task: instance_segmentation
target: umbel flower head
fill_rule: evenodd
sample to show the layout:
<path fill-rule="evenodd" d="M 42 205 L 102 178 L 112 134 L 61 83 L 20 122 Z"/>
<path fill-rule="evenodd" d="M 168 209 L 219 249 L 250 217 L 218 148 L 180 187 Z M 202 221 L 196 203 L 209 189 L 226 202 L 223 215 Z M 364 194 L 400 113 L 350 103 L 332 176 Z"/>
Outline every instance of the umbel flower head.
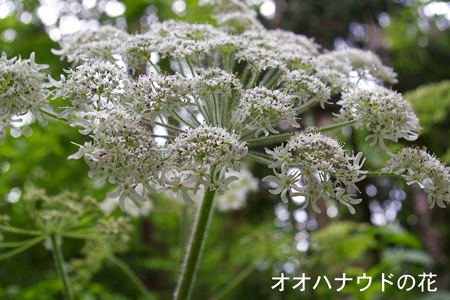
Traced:
<path fill-rule="evenodd" d="M 417 182 L 418 186 L 427 192 L 427 199 L 432 209 L 436 204 L 440 207 L 444 208 L 445 206 L 444 201 L 450 202 L 450 170 L 439 160 L 433 155 L 427 153 L 426 149 L 412 148 L 403 148 L 395 154 L 388 152 L 391 158 L 388 162 L 388 166 L 380 171 L 385 172 L 389 172 L 397 175 L 401 175 L 406 181 L 409 186 Z"/>
<path fill-rule="evenodd" d="M 20 132 L 20 128 L 13 124 L 17 122 L 21 122 L 20 116 L 24 115 L 28 112 L 32 113 L 38 121 L 42 122 L 43 120 L 39 109 L 46 106 L 49 100 L 46 100 L 44 86 L 45 74 L 39 71 L 48 67 L 48 65 L 35 64 L 35 55 L 33 51 L 29 59 L 24 59 L 15 57 L 8 60 L 5 52 L 3 52 L 0 58 L 0 135 L 4 138 L 8 127 Z"/>
<path fill-rule="evenodd" d="M 323 109 L 336 104 L 341 106 L 331 129 L 352 124 L 358 128 L 366 128 L 370 133 L 366 139 L 388 151 L 387 140 L 396 142 L 401 138 L 412 141 L 417 138 L 420 127 L 411 105 L 398 93 L 383 86 L 383 82 L 394 83 L 396 75 L 390 67 L 383 66 L 379 58 L 371 52 L 353 49 L 329 51 L 323 49 L 310 38 L 281 30 L 265 30 L 247 6 L 236 0 L 204 0 L 201 5 L 214 5 L 218 28 L 208 24 L 193 24 L 172 20 L 151 25 L 148 31 L 130 35 L 112 27 L 102 27 L 92 32 L 75 33 L 62 39 L 60 50 L 54 51 L 77 64 L 57 81 L 50 78 L 53 97 L 61 97 L 68 102 L 60 116 L 67 117 L 72 126 L 82 127 L 80 132 L 91 137 L 71 158 L 84 158 L 91 168 L 89 175 L 102 174 L 102 179 L 118 186 L 109 196 L 118 197 L 121 208 L 127 198 L 138 204 L 146 200 L 145 194 L 168 191 L 175 195 L 181 194 L 188 203 L 194 203 L 192 196 L 202 187 L 221 192 L 228 190 L 230 184 L 238 178 L 233 172 L 239 171 L 243 160 L 252 159 L 267 164 L 275 173 L 264 178 L 279 185 L 272 193 L 280 194 L 283 201 L 288 201 L 290 195 L 302 195 L 318 212 L 317 199 L 335 198 L 354 212 L 353 206 L 361 200 L 348 194 L 364 176 L 362 153 L 355 154 L 344 151 L 340 142 L 319 132 L 330 128 L 318 128 L 318 132 L 302 131 L 299 120 L 310 107 L 317 106 Z M 254 146 L 279 144 L 262 154 L 251 150 Z M 358 81 L 373 81 L 374 89 L 362 89 Z"/>
<path fill-rule="evenodd" d="M 368 90 L 361 88 L 353 88 L 343 93 L 342 99 L 338 102 L 342 107 L 336 117 L 337 121 L 356 121 L 356 128 L 360 127 L 365 128 L 373 133 L 365 138 L 368 140 L 374 138 L 370 146 L 376 145 L 377 141 L 382 149 L 389 151 L 389 148 L 385 145 L 384 140 L 387 139 L 397 142 L 399 137 L 411 141 L 416 140 L 420 129 L 419 120 L 413 111 L 412 106 L 409 102 L 402 98 L 400 94 L 383 87 L 377 86 L 372 90 Z"/>
<path fill-rule="evenodd" d="M 306 198 L 305 206 L 312 202 L 313 209 L 317 212 L 321 212 L 316 203 L 319 198 L 326 200 L 331 197 L 336 199 L 348 207 L 351 213 L 355 212 L 354 208 L 350 205 L 360 203 L 362 199 L 356 199 L 344 193 L 347 186 L 356 187 L 356 183 L 365 178 L 364 174 L 368 172 L 361 169 L 365 159 L 361 160 L 362 152 L 355 156 L 350 156 L 342 148 L 342 144 L 336 140 L 319 133 L 311 132 L 305 133 L 297 133 L 290 138 L 285 146 L 279 146 L 272 150 L 266 149 L 266 151 L 272 158 L 276 162 L 268 166 L 274 169 L 275 176 L 272 175 L 264 177 L 262 181 L 269 181 L 277 184 L 278 188 L 274 190 L 270 190 L 271 193 L 277 194 L 281 193 L 281 197 L 284 202 L 288 202 L 287 193 L 293 190 L 293 195 L 300 195 Z M 277 168 L 281 169 L 280 174 L 276 170 Z M 294 170 L 288 168 L 295 168 Z"/>
<path fill-rule="evenodd" d="M 200 184 L 221 192 L 228 190 L 228 185 L 233 181 L 239 178 L 235 176 L 224 177 L 233 168 L 239 169 L 241 159 L 246 155 L 247 151 L 246 142 L 241 142 L 237 134 L 228 132 L 227 129 L 220 127 L 211 127 L 206 125 L 202 125 L 194 129 L 180 135 L 168 147 L 169 159 L 162 172 L 161 181 L 164 186 L 161 190 L 169 189 L 176 193 L 181 192 L 188 203 L 195 203 L 188 195 L 188 190 L 198 191 Z"/>

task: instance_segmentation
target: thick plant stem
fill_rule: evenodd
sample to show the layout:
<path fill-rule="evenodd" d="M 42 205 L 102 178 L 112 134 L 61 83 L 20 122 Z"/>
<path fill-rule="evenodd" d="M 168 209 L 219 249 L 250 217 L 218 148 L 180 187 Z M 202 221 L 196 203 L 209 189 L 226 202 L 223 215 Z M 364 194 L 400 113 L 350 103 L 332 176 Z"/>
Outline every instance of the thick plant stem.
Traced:
<path fill-rule="evenodd" d="M 198 268 L 201 255 L 207 234 L 210 219 L 212 214 L 215 191 L 212 191 L 208 188 L 206 188 L 203 200 L 198 210 L 191 237 L 188 246 L 178 283 L 174 296 L 174 300 L 186 300 L 190 298 L 193 289 L 196 272 Z"/>
<path fill-rule="evenodd" d="M 148 300 L 156 300 L 156 298 L 146 287 L 138 277 L 128 265 L 118 258 L 113 255 L 112 255 L 107 258 L 110 262 L 114 264 L 124 272 L 133 282 L 139 289 L 144 297 Z"/>
<path fill-rule="evenodd" d="M 64 267 L 64 261 L 60 245 L 58 244 L 56 235 L 53 234 L 49 237 L 51 241 L 52 251 L 56 266 L 58 275 L 59 278 L 61 283 L 65 299 L 68 300 L 74 300 L 73 295 L 70 284 L 68 276 Z"/>

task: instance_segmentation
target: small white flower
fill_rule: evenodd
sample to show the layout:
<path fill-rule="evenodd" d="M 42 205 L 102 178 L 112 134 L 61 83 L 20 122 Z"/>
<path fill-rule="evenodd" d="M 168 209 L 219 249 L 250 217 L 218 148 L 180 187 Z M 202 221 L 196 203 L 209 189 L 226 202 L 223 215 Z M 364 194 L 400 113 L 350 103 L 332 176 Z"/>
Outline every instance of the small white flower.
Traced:
<path fill-rule="evenodd" d="M 299 171 L 295 171 L 289 174 L 288 175 L 287 170 L 285 167 L 280 174 L 274 169 L 275 176 L 271 175 L 267 176 L 262 179 L 263 182 L 272 182 L 277 184 L 279 186 L 273 190 L 269 190 L 270 193 L 275 194 L 281 194 L 281 199 L 286 203 L 288 202 L 287 193 L 290 189 L 300 190 L 300 187 L 296 184 L 299 180 L 301 175 Z"/>

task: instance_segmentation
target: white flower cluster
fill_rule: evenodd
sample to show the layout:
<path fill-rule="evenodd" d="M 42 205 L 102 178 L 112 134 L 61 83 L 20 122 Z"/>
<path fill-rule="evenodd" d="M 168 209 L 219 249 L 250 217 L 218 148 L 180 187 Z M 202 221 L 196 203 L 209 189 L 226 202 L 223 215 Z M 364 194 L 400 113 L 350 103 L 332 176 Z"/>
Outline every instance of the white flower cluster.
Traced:
<path fill-rule="evenodd" d="M 359 49 L 348 48 L 344 50 L 332 51 L 328 53 L 321 55 L 321 60 L 333 67 L 343 72 L 352 70 L 356 72 L 359 78 L 372 80 L 372 76 L 381 81 L 391 83 L 397 83 L 396 74 L 391 67 L 384 66 L 379 58 L 373 53 L 369 51 L 360 50 Z M 343 61 L 353 68 L 349 70 L 343 65 Z"/>
<path fill-rule="evenodd" d="M 342 99 L 338 102 L 342 107 L 336 116 L 336 120 L 340 122 L 352 121 L 356 121 L 356 128 L 360 127 L 365 128 L 373 133 L 365 138 L 366 140 L 373 139 L 371 146 L 375 145 L 378 141 L 381 148 L 389 152 L 389 148 L 384 143 L 385 139 L 391 140 L 397 142 L 399 137 L 411 141 L 416 140 L 420 129 L 419 121 L 412 108 L 412 105 L 407 101 L 398 93 L 383 87 L 378 86 L 371 90 L 360 88 L 351 89 L 343 93 Z"/>
<path fill-rule="evenodd" d="M 364 174 L 368 172 L 360 170 L 365 160 L 364 158 L 361 162 L 362 152 L 355 156 L 349 156 L 340 143 L 336 140 L 318 133 L 310 132 L 306 133 L 297 133 L 290 138 L 285 146 L 278 146 L 272 150 L 266 149 L 266 151 L 272 158 L 276 162 L 269 166 L 274 169 L 275 176 L 271 175 L 264 177 L 263 181 L 275 182 L 279 186 L 274 190 L 269 190 L 273 194 L 280 194 L 283 201 L 288 202 L 287 195 L 288 191 L 294 191 L 291 196 L 302 196 L 306 198 L 305 207 L 311 202 L 314 211 L 321 212 L 317 206 L 317 202 L 321 197 L 324 201 L 330 198 L 335 198 L 343 204 L 347 206 L 352 214 L 356 211 L 351 205 L 361 203 L 361 199 L 352 198 L 353 195 L 344 194 L 347 186 L 356 188 L 356 183 L 365 178 Z M 280 173 L 276 172 L 276 168 L 282 169 Z M 294 170 L 288 168 L 295 168 Z"/>
<path fill-rule="evenodd" d="M 142 57 L 140 63 L 149 62 L 151 53 L 155 52 L 160 54 L 162 58 L 169 57 L 175 59 L 183 59 L 192 55 L 201 56 L 210 53 L 212 49 L 216 46 L 217 39 L 227 34 L 210 25 L 206 24 L 191 24 L 180 21 L 171 20 L 160 23 L 153 24 L 148 32 L 131 36 L 123 45 L 119 52 L 127 59 L 128 64 L 131 58 L 138 56 Z M 134 68 L 133 64 L 129 64 Z"/>
<path fill-rule="evenodd" d="M 182 193 L 186 202 L 194 204 L 187 191 L 192 190 L 195 194 L 201 185 L 208 187 L 212 190 L 223 192 L 229 189 L 229 184 L 233 181 L 239 178 L 235 176 L 226 177 L 232 168 L 239 169 L 241 160 L 247 153 L 247 147 L 245 142 L 240 141 L 240 137 L 237 134 L 228 132 L 226 128 L 202 125 L 178 136 L 168 147 L 167 151 L 169 160 L 164 166 L 161 177 L 161 182 L 163 186 L 159 191 L 170 190 L 175 194 Z"/>
<path fill-rule="evenodd" d="M 73 123 L 74 126 L 79 125 L 85 128 L 81 133 L 88 134 L 93 138 L 93 142 L 86 142 L 77 152 L 68 158 L 77 159 L 83 157 L 91 169 L 89 173 L 90 178 L 99 173 L 103 176 L 101 182 L 107 181 L 118 185 L 118 189 L 108 194 L 109 197 L 119 197 L 119 204 L 123 209 L 125 197 L 130 198 L 136 205 L 147 200 L 144 196 L 145 191 L 156 192 L 150 185 L 151 181 L 158 180 L 158 170 L 162 162 L 162 154 L 152 136 L 152 132 L 147 130 L 143 125 L 139 116 L 135 116 L 123 107 L 119 106 L 113 109 L 89 113 L 80 113 L 77 122 Z M 136 187 L 141 184 L 144 188 L 141 193 L 136 192 Z"/>
<path fill-rule="evenodd" d="M 239 0 L 199 0 L 199 6 L 210 5 L 214 6 L 216 14 L 211 17 L 216 19 L 218 25 L 221 25 L 224 30 L 234 33 L 240 33 L 245 30 L 256 29 L 262 29 L 263 27 L 261 23 L 257 19 L 257 15 L 255 11 L 248 8 L 247 5 Z"/>
<path fill-rule="evenodd" d="M 114 62 L 117 60 L 112 56 L 117 52 L 117 48 L 122 45 L 129 35 L 124 31 L 109 25 L 106 25 L 94 30 L 83 31 L 63 36 L 59 42 L 61 49 L 58 50 L 52 49 L 52 53 L 56 55 L 61 55 L 61 61 L 65 56 L 69 62 L 73 62 L 76 64 L 83 60 L 94 58 Z"/>
<path fill-rule="evenodd" d="M 402 148 L 395 154 L 388 152 L 391 158 L 388 162 L 389 166 L 381 170 L 381 172 L 389 172 L 404 177 L 408 185 L 416 183 L 428 193 L 427 199 L 432 209 L 437 202 L 437 206 L 444 208 L 446 207 L 443 201 L 450 201 L 450 170 L 438 159 L 433 155 L 431 155 L 425 150 L 417 148 Z"/>
<path fill-rule="evenodd" d="M 354 122 L 357 127 L 364 127 L 373 133 L 367 137 L 385 149 L 384 139 L 396 141 L 401 137 L 410 140 L 416 139 L 420 127 L 410 104 L 397 93 L 379 86 L 380 81 L 395 82 L 395 74 L 391 68 L 382 65 L 380 59 L 370 52 L 349 49 L 341 51 L 324 52 L 312 39 L 280 30 L 267 30 L 256 20 L 254 12 L 238 0 L 203 0 L 202 4 L 215 5 L 218 28 L 208 24 L 193 24 L 173 20 L 151 25 L 147 32 L 130 35 L 110 27 L 101 28 L 96 31 L 70 36 L 62 40 L 60 53 L 71 61 L 88 60 L 59 81 L 52 80 L 54 97 L 61 97 L 71 102 L 61 116 L 68 116 L 73 125 L 83 127 L 82 133 L 91 135 L 93 139 L 70 158 L 84 158 L 91 167 L 90 176 L 101 173 L 104 179 L 120 186 L 111 196 L 118 196 L 122 207 L 127 196 L 136 203 L 144 201 L 146 192 L 169 192 L 182 195 L 186 202 L 193 203 L 192 195 L 204 187 L 224 193 L 237 178 L 232 172 L 247 155 L 247 146 L 280 141 L 274 134 L 285 128 L 280 122 L 286 122 L 292 129 L 301 127 L 297 122 L 304 110 L 316 104 L 325 109 L 332 95 L 343 97 L 338 103 L 342 107 L 335 120 L 342 123 Z M 356 183 L 363 178 L 361 153 L 350 157 L 334 139 L 315 133 L 295 133 L 287 144 L 267 151 L 276 162 L 270 166 L 276 174 L 265 178 L 280 185 L 275 191 L 287 202 L 287 191 L 304 196 L 317 211 L 316 199 L 336 198 L 354 211 L 351 205 L 361 200 L 345 194 L 347 187 L 356 187 Z M 360 78 L 373 81 L 376 87 L 372 90 L 360 89 L 354 75 Z M 131 70 L 132 76 L 115 65 L 114 58 Z M 165 146 L 157 146 L 155 138 L 165 138 Z M 265 154 L 256 154 L 260 161 L 265 159 Z M 291 167 L 300 169 L 291 173 Z"/>
<path fill-rule="evenodd" d="M 67 79 L 62 74 L 59 82 L 49 76 L 50 83 L 57 89 L 53 90 L 54 98 L 61 97 L 70 101 L 71 106 L 68 106 L 58 117 L 68 117 L 69 122 L 72 122 L 72 116 L 79 112 L 87 112 L 100 111 L 118 104 L 124 93 L 124 84 L 129 80 L 128 75 L 124 72 L 116 65 L 109 62 L 99 61 L 95 62 L 89 62 L 79 66 L 74 71 L 69 69 Z"/>
<path fill-rule="evenodd" d="M 235 56 L 238 60 L 238 62 L 245 61 L 251 65 L 253 72 L 266 70 L 268 68 L 278 68 L 285 65 L 282 58 L 277 55 L 277 51 L 263 47 L 257 45 L 252 42 L 249 46 L 237 52 Z"/>
<path fill-rule="evenodd" d="M 125 87 L 125 93 L 122 102 L 137 114 L 146 118 L 154 125 L 155 119 L 158 118 L 163 119 L 163 116 L 167 117 L 172 115 L 174 111 L 176 111 L 184 107 L 193 105 L 191 96 L 193 92 L 193 80 L 182 76 L 178 73 L 175 75 L 159 75 L 151 73 L 139 77 L 137 81 L 127 81 Z"/>
<path fill-rule="evenodd" d="M 226 71 L 218 68 L 212 69 L 197 69 L 198 76 L 195 77 L 195 81 L 196 93 L 203 99 L 207 98 L 211 98 L 214 93 L 218 93 L 219 95 L 224 97 L 231 96 L 233 90 L 239 90 L 242 86 L 241 82 L 237 76 Z"/>
<path fill-rule="evenodd" d="M 315 55 L 319 54 L 319 50 L 321 46 L 315 43 L 314 40 L 303 35 L 292 33 L 294 32 L 289 32 L 278 29 L 272 30 L 250 30 L 243 32 L 243 36 L 247 37 L 251 40 L 257 44 L 266 45 L 264 46 L 269 47 L 274 50 L 279 49 L 283 46 L 288 46 L 292 52 L 296 50 L 301 49 L 292 45 L 302 46 L 302 48 L 307 50 L 308 53 Z"/>
<path fill-rule="evenodd" d="M 234 122 L 243 123 L 244 121 L 249 122 L 245 119 L 250 119 L 250 123 L 246 124 L 246 128 L 250 130 L 256 130 L 255 137 L 257 137 L 262 130 L 267 137 L 269 135 L 269 131 L 273 133 L 280 133 L 271 125 L 277 124 L 281 121 L 285 121 L 294 127 L 301 127 L 296 121 L 296 112 L 294 108 L 295 98 L 286 94 L 278 90 L 271 90 L 264 87 L 256 87 L 256 88 L 245 90 L 241 97 L 238 105 L 233 113 Z"/>
<path fill-rule="evenodd" d="M 330 99 L 331 95 L 331 89 L 324 83 L 318 79 L 318 78 L 308 74 L 305 70 L 296 70 L 292 71 L 286 71 L 286 73 L 282 75 L 280 79 L 283 83 L 282 87 L 280 89 L 298 98 L 298 104 L 304 104 L 313 97 L 319 102 L 321 107 L 324 108 L 326 103 Z"/>
<path fill-rule="evenodd" d="M 35 55 L 33 51 L 29 59 L 24 59 L 15 57 L 8 60 L 5 52 L 3 52 L 0 58 L 0 135 L 4 140 L 6 133 L 8 127 L 20 132 L 20 129 L 12 123 L 21 122 L 20 117 L 30 111 L 41 123 L 43 120 L 39 109 L 45 107 L 48 102 L 45 97 L 45 84 L 44 82 L 46 75 L 39 71 L 48 67 L 48 65 L 35 64 Z"/>
<path fill-rule="evenodd" d="M 312 59 L 311 63 L 309 68 L 313 70 L 315 76 L 316 76 L 322 81 L 330 87 L 333 95 L 338 95 L 342 91 L 355 86 L 355 84 L 353 81 L 349 80 L 351 71 L 351 67 L 346 62 L 337 60 L 327 61 L 326 59 L 322 59 L 322 55 L 318 55 Z"/>

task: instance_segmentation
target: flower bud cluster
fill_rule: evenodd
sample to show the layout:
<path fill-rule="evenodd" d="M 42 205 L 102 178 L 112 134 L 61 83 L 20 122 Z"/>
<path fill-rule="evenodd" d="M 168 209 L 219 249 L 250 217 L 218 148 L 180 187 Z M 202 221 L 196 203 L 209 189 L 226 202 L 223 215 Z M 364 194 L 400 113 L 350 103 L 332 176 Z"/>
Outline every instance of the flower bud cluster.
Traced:
<path fill-rule="evenodd" d="M 240 123 L 245 121 L 247 129 L 256 130 L 255 137 L 257 137 L 262 130 L 267 137 L 269 135 L 269 131 L 273 133 L 280 133 L 272 126 L 281 121 L 285 121 L 294 127 L 301 127 L 296 121 L 296 113 L 294 107 L 296 98 L 289 95 L 279 90 L 270 90 L 265 87 L 257 87 L 252 89 L 244 90 L 239 100 L 239 104 L 233 112 L 233 116 L 234 122 L 238 122 Z"/>
<path fill-rule="evenodd" d="M 416 183 L 428 194 L 427 198 L 431 209 L 437 204 L 438 206 L 444 208 L 446 207 L 443 201 L 450 201 L 450 170 L 438 159 L 434 155 L 430 155 L 425 149 L 413 148 L 402 148 L 395 154 L 388 152 L 391 158 L 388 162 L 388 166 L 380 171 L 383 172 L 388 172 L 403 176 L 409 185 Z"/>
<path fill-rule="evenodd" d="M 44 82 L 45 74 L 39 71 L 48 67 L 48 65 L 40 65 L 35 63 L 35 56 L 33 52 L 28 59 L 24 59 L 15 57 L 8 60 L 4 51 L 0 59 L 0 136 L 4 138 L 8 127 L 12 128 L 20 132 L 20 129 L 12 123 L 23 121 L 19 117 L 30 111 L 41 123 L 43 119 L 39 110 L 40 108 L 45 107 L 48 101 L 45 98 Z"/>
<path fill-rule="evenodd" d="M 67 60 L 76 64 L 83 60 L 86 60 L 92 58 L 114 62 L 117 60 L 112 56 L 118 51 L 118 47 L 124 43 L 128 39 L 129 35 L 124 31 L 110 25 L 106 25 L 93 30 L 83 31 L 63 36 L 59 42 L 61 49 L 58 50 L 52 49 L 52 52 L 56 55 L 61 55 L 61 59 L 67 56 Z"/>
<path fill-rule="evenodd" d="M 342 106 L 335 119 L 340 122 L 356 121 L 356 128 L 360 127 L 365 128 L 373 133 L 365 138 L 366 140 L 374 138 L 370 145 L 372 146 L 379 142 L 381 148 L 387 151 L 390 149 L 384 143 L 385 139 L 391 140 L 397 142 L 399 137 L 411 141 L 417 139 L 420 128 L 419 121 L 412 108 L 412 105 L 406 100 L 399 93 L 377 85 L 373 90 L 368 90 L 361 88 L 355 88 L 343 93 L 341 100 L 336 103 Z"/>
<path fill-rule="evenodd" d="M 34 220 L 39 229 L 46 233 L 51 233 L 60 232 L 64 229 L 60 226 L 73 227 L 73 228 L 77 227 L 81 217 L 94 213 L 99 213 L 101 216 L 101 211 L 97 205 L 97 201 L 93 198 L 89 196 L 84 197 L 80 199 L 78 194 L 66 191 L 54 196 L 48 196 L 44 190 L 33 190 L 24 197 L 27 209 L 30 214 L 30 218 Z M 67 230 L 70 228 L 64 228 Z"/>
<path fill-rule="evenodd" d="M 121 216 L 122 217 L 104 217 L 98 220 L 97 224 L 97 228 L 101 237 L 96 239 L 87 239 L 80 252 L 84 258 L 77 258 L 71 259 L 70 264 L 72 270 L 70 279 L 75 294 L 82 292 L 88 283 L 92 281 L 92 277 L 101 269 L 102 265 L 107 259 L 116 254 L 125 252 L 128 248 L 128 244 L 130 239 L 130 234 L 133 230 L 133 226 L 130 218 Z"/>
<path fill-rule="evenodd" d="M 350 186 L 356 188 L 356 183 L 364 179 L 366 171 L 360 170 L 365 160 L 364 158 L 361 162 L 362 152 L 355 156 L 349 156 L 340 143 L 336 140 L 318 133 L 310 132 L 305 133 L 297 133 L 290 138 L 285 146 L 283 145 L 277 147 L 272 150 L 266 149 L 266 151 L 272 158 L 275 162 L 268 167 L 274 169 L 275 176 L 271 175 L 265 177 L 262 181 L 269 181 L 277 184 L 279 188 L 269 191 L 273 194 L 280 194 L 283 201 L 288 202 L 287 191 L 295 191 L 290 196 L 302 196 L 306 198 L 305 207 L 311 202 L 313 209 L 317 212 L 321 212 L 317 205 L 317 201 L 321 198 L 325 200 L 333 197 L 348 207 L 351 213 L 355 212 L 354 208 L 350 205 L 360 203 L 361 199 L 352 198 L 352 195 L 345 195 L 346 186 Z M 276 171 L 277 168 L 281 169 L 281 174 Z M 296 168 L 293 172 L 290 168 Z"/>
<path fill-rule="evenodd" d="M 225 177 L 233 168 L 239 169 L 240 161 L 247 153 L 247 147 L 245 142 L 240 141 L 240 137 L 236 134 L 232 132 L 228 132 L 225 128 L 202 125 L 194 129 L 189 130 L 176 138 L 167 148 L 169 161 L 165 165 L 161 177 L 161 181 L 163 188 L 159 191 L 170 190 L 175 194 L 182 193 L 186 202 L 193 204 L 194 202 L 188 194 L 188 190 L 192 190 L 196 193 L 201 185 L 207 186 L 212 190 L 216 190 L 222 192 L 228 190 L 228 185 L 238 177 L 234 176 Z"/>

